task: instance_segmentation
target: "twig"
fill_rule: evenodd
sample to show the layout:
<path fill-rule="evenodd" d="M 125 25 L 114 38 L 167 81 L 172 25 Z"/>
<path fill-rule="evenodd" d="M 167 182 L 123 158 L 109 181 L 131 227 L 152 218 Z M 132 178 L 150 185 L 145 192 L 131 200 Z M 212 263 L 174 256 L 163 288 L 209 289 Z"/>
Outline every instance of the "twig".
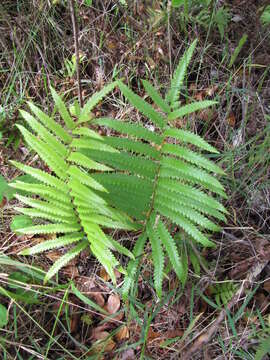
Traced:
<path fill-rule="evenodd" d="M 77 86 L 78 90 L 78 96 L 81 109 L 83 106 L 83 102 L 81 85 L 80 70 L 80 66 L 79 68 L 80 62 L 79 46 L 78 35 L 78 29 L 76 15 L 74 0 L 70 0 L 70 7 L 73 30 L 74 42 L 75 47 L 76 63 Z"/>
<path fill-rule="evenodd" d="M 256 263 L 251 269 L 247 277 L 244 281 L 243 284 L 236 293 L 232 299 L 227 305 L 220 313 L 216 319 L 208 329 L 202 333 L 184 353 L 181 358 L 181 360 L 189 360 L 193 358 L 193 356 L 196 352 L 201 350 L 203 346 L 207 344 L 211 339 L 218 329 L 219 325 L 223 322 L 228 310 L 229 310 L 235 305 L 236 305 L 246 289 L 250 286 L 263 270 L 269 261 L 265 260 L 266 261 Z"/>

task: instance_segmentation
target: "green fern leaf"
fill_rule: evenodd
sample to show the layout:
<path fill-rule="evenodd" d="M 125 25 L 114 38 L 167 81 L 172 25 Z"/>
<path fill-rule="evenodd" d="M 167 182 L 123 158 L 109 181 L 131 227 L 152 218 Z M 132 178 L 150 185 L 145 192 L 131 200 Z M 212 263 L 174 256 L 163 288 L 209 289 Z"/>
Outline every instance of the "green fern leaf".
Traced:
<path fill-rule="evenodd" d="M 77 128 L 71 132 L 75 135 L 80 135 L 91 138 L 98 140 L 103 141 L 103 137 L 96 132 L 91 129 L 90 129 L 86 127 L 79 127 L 81 128 Z"/>
<path fill-rule="evenodd" d="M 68 129 L 74 129 L 75 125 L 75 124 L 70 115 L 65 105 L 65 104 L 61 98 L 57 93 L 52 87 L 50 87 L 51 93 L 56 106 L 58 110 Z"/>
<path fill-rule="evenodd" d="M 109 167 L 92 160 L 86 156 L 81 153 L 77 152 L 72 152 L 69 156 L 67 160 L 78 165 L 80 165 L 86 168 L 91 169 L 102 171 L 110 171 L 113 169 Z"/>
<path fill-rule="evenodd" d="M 37 106 L 30 102 L 28 102 L 28 106 L 29 106 L 32 112 L 33 112 L 43 125 L 44 125 L 54 134 L 65 143 L 68 144 L 72 141 L 72 137 L 56 122 L 50 117 L 38 108 Z"/>
<path fill-rule="evenodd" d="M 138 124 L 134 124 L 126 122 L 122 122 L 117 120 L 113 120 L 108 118 L 100 118 L 94 120 L 93 123 L 101 126 L 105 126 L 117 131 L 122 134 L 131 136 L 132 137 L 145 140 L 151 142 L 152 142 L 160 146 L 163 140 L 162 136 L 159 135 L 151 131 L 146 129 L 142 126 Z"/>
<path fill-rule="evenodd" d="M 31 115 L 25 111 L 20 109 L 20 113 L 25 120 L 26 120 L 29 125 L 38 135 L 45 142 L 62 157 L 66 157 L 68 153 L 68 151 L 65 146 L 60 142 L 43 126 Z"/>
<path fill-rule="evenodd" d="M 179 129 L 170 128 L 170 129 L 165 130 L 164 135 L 167 137 L 171 137 L 176 139 L 180 141 L 181 142 L 186 142 L 192 144 L 205 150 L 209 152 L 215 153 L 219 153 L 214 147 L 210 145 L 203 139 L 199 136 L 190 132 L 185 130 Z"/>
<path fill-rule="evenodd" d="M 164 260 L 164 256 L 160 238 L 159 237 L 156 230 L 158 225 L 159 219 L 157 218 L 155 219 L 152 215 L 148 222 L 146 226 L 147 232 L 147 234 L 150 240 L 152 249 L 152 255 L 154 266 L 154 282 L 156 291 L 159 298 L 163 297 L 162 296 L 162 284 L 163 278 Z M 157 221 L 157 224 L 155 224 L 155 221 Z"/>
<path fill-rule="evenodd" d="M 165 122 L 162 116 L 158 113 L 146 102 L 139 96 L 132 91 L 125 85 L 120 81 L 118 83 L 120 89 L 124 95 L 134 107 L 140 111 L 146 116 L 156 125 L 160 128 L 163 129 L 165 126 Z"/>
<path fill-rule="evenodd" d="M 223 170 L 218 166 L 201 155 L 181 146 L 177 145 L 169 144 L 165 144 L 162 148 L 163 153 L 167 153 L 182 158 L 188 162 L 195 164 L 209 171 L 219 174 L 225 174 Z"/>
<path fill-rule="evenodd" d="M 128 294 L 131 287 L 134 283 L 136 274 L 140 261 L 140 259 L 143 254 L 144 247 L 147 239 L 146 233 L 142 233 L 137 240 L 133 250 L 133 253 L 135 260 L 131 260 L 128 265 L 127 270 L 127 275 L 125 278 L 124 283 L 122 287 L 122 294 L 124 299 L 127 300 Z"/>
<path fill-rule="evenodd" d="M 67 217 L 57 216 L 51 214 L 42 210 L 38 209 L 25 208 L 15 207 L 14 209 L 19 212 L 25 215 L 29 216 L 33 218 L 41 218 L 44 220 L 48 220 L 53 221 L 59 223 L 70 223 L 70 218 Z"/>
<path fill-rule="evenodd" d="M 40 184 L 26 183 L 19 181 L 15 181 L 17 182 L 11 183 L 8 185 L 14 188 L 25 191 L 34 194 L 38 195 L 41 197 L 45 198 L 49 196 L 49 197 L 56 200 L 61 203 L 62 202 L 67 203 L 65 204 L 71 203 L 71 199 L 68 195 L 48 186 Z"/>
<path fill-rule="evenodd" d="M 173 239 L 165 226 L 162 221 L 159 221 L 157 228 L 158 235 L 161 240 L 166 251 L 169 257 L 169 259 L 178 278 L 182 283 L 184 279 L 183 276 L 183 266 L 180 259 L 177 248 Z"/>
<path fill-rule="evenodd" d="M 159 208 L 159 212 L 163 215 L 171 219 L 174 223 L 178 225 L 188 234 L 196 241 L 202 244 L 203 246 L 208 247 L 213 247 L 216 245 L 212 242 L 188 220 L 183 216 L 169 209 L 165 208 Z"/>
<path fill-rule="evenodd" d="M 71 144 L 74 147 L 80 149 L 91 149 L 115 153 L 119 153 L 119 151 L 108 145 L 102 141 L 102 142 L 92 139 L 84 137 L 82 137 L 78 139 L 74 139 Z"/>
<path fill-rule="evenodd" d="M 17 232 L 28 235 L 43 234 L 67 233 L 69 233 L 81 231 L 81 226 L 78 224 L 74 224 L 70 223 L 72 224 L 52 224 L 38 225 L 20 229 Z"/>
<path fill-rule="evenodd" d="M 190 207 L 183 199 L 178 199 L 175 201 L 174 197 L 169 195 L 168 193 L 162 194 L 160 192 L 156 198 L 156 203 L 157 207 L 156 208 L 164 214 L 169 210 L 179 214 L 185 217 L 195 223 L 209 230 L 214 231 L 219 231 L 221 227 L 219 227 L 195 210 Z"/>
<path fill-rule="evenodd" d="M 143 85 L 147 93 L 151 98 L 154 102 L 163 112 L 168 113 L 170 112 L 170 108 L 168 104 L 167 103 L 150 83 L 146 80 L 142 80 Z"/>
<path fill-rule="evenodd" d="M 66 178 L 66 171 L 68 167 L 68 166 L 64 160 L 58 155 L 45 143 L 38 139 L 22 126 L 21 125 L 17 125 L 17 126 L 22 134 L 23 134 L 24 138 L 30 147 L 37 152 L 37 153 L 44 162 L 48 164 L 51 169 L 56 173 L 56 175 L 65 180 Z"/>
<path fill-rule="evenodd" d="M 44 279 L 44 283 L 47 283 L 54 275 L 58 273 L 61 268 L 65 266 L 73 259 L 83 250 L 89 246 L 87 241 L 82 241 L 64 255 L 57 260 L 49 270 L 46 275 Z"/>
<path fill-rule="evenodd" d="M 160 160 L 160 154 L 158 150 L 148 144 L 137 141 L 131 140 L 127 138 L 113 137 L 108 137 L 103 140 L 108 144 L 118 149 L 119 149 L 132 152 L 152 158 L 156 160 Z"/>
<path fill-rule="evenodd" d="M 67 172 L 73 178 L 81 183 L 90 187 L 91 188 L 104 192 L 109 192 L 103 186 L 96 181 L 88 174 L 84 172 L 77 167 L 72 165 L 73 166 L 70 166 Z"/>
<path fill-rule="evenodd" d="M 63 247 L 74 243 L 79 241 L 83 239 L 84 234 L 82 233 L 72 233 L 72 234 L 56 238 L 52 240 L 48 240 L 38 244 L 30 248 L 25 249 L 20 252 L 19 255 L 32 255 L 40 253 L 57 248 Z"/>
<path fill-rule="evenodd" d="M 183 195 L 190 198 L 198 201 L 212 208 L 222 212 L 226 214 L 228 214 L 227 210 L 224 208 L 225 207 L 212 197 L 204 193 L 198 189 L 182 184 L 177 181 L 170 179 L 160 179 L 158 186 L 159 186 L 167 190 L 178 193 L 179 195 Z"/>
<path fill-rule="evenodd" d="M 167 174 L 171 174 L 171 176 L 177 178 L 188 181 L 198 182 L 210 190 L 219 194 L 222 196 L 224 195 L 224 188 L 216 178 L 210 175 L 204 171 L 200 170 L 195 167 L 185 163 L 181 161 L 170 158 L 163 158 L 162 161 L 163 169 L 162 167 L 161 173 L 164 169 L 164 175 L 168 169 Z"/>
<path fill-rule="evenodd" d="M 187 70 L 189 64 L 196 46 L 197 42 L 197 40 L 195 40 L 190 46 L 184 54 L 177 67 L 174 73 L 171 83 L 170 89 L 166 97 L 166 100 L 169 105 L 174 109 L 177 103 L 179 96 L 180 89 L 183 83 Z"/>
<path fill-rule="evenodd" d="M 206 100 L 202 101 L 191 103 L 181 107 L 176 110 L 172 112 L 168 115 L 168 120 L 175 120 L 175 119 L 183 117 L 187 115 L 214 105 L 218 103 L 217 102 L 209 100 Z"/>
<path fill-rule="evenodd" d="M 118 82 L 112 82 L 112 83 L 106 86 L 101 90 L 93 95 L 92 96 L 86 103 L 81 111 L 79 119 L 78 124 L 86 122 L 90 120 L 91 120 L 90 112 L 102 99 L 116 87 L 117 83 Z"/>
<path fill-rule="evenodd" d="M 64 193 L 66 194 L 70 191 L 69 190 L 68 186 L 64 182 L 53 176 L 39 169 L 36 169 L 32 167 L 25 165 L 15 161 L 10 161 L 11 165 L 12 164 L 19 169 L 27 174 L 28 174 L 40 181 L 48 185 L 56 188 L 60 190 Z"/>
<path fill-rule="evenodd" d="M 137 174 L 150 179 L 154 179 L 156 170 L 158 165 L 148 159 L 141 157 L 134 157 L 126 153 L 113 153 L 101 152 L 93 150 L 90 152 L 85 151 L 87 150 L 82 150 L 83 154 L 89 155 L 93 159 L 100 162 L 104 162 L 107 165 L 119 170 L 128 171 L 133 174 Z"/>

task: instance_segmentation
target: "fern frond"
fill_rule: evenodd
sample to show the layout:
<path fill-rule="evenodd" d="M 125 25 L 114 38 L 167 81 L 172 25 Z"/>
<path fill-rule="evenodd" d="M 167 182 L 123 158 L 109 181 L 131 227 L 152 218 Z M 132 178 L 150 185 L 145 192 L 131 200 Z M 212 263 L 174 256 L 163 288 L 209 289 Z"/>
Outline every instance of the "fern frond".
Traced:
<path fill-rule="evenodd" d="M 179 97 L 180 89 L 183 83 L 187 70 L 189 64 L 196 46 L 197 42 L 197 40 L 195 40 L 190 46 L 184 54 L 177 67 L 175 71 L 172 79 L 170 88 L 166 97 L 166 100 L 172 109 L 176 108 Z"/>
<path fill-rule="evenodd" d="M 91 96 L 91 97 L 86 103 L 81 111 L 78 122 L 80 124 L 88 121 L 91 120 L 90 112 L 102 99 L 116 87 L 117 83 L 118 82 L 112 82 L 112 83 L 106 86 L 98 92 Z"/>
<path fill-rule="evenodd" d="M 17 125 L 20 131 L 23 135 L 25 140 L 28 144 L 40 157 L 56 174 L 56 175 L 65 180 L 66 178 L 66 171 L 68 167 L 68 166 L 64 160 L 58 155 L 45 143 L 34 136 L 27 130 L 22 126 L 21 125 Z"/>
<path fill-rule="evenodd" d="M 45 201 L 42 201 L 30 198 L 17 194 L 14 196 L 20 201 L 29 206 L 30 206 L 35 209 L 39 209 L 50 214 L 63 217 L 67 217 L 71 219 L 76 219 L 75 212 L 71 209 L 70 211 L 66 210 L 66 211 L 61 208 L 57 208 L 49 203 Z"/>
<path fill-rule="evenodd" d="M 55 274 L 59 272 L 59 270 L 65 266 L 73 259 L 77 256 L 78 256 L 81 251 L 85 249 L 89 246 L 87 241 L 83 240 L 73 248 L 70 250 L 64 255 L 57 260 L 56 261 L 48 271 L 44 279 L 44 283 L 48 282 Z"/>
<path fill-rule="evenodd" d="M 136 153 L 142 155 L 144 155 L 153 159 L 158 160 L 160 159 L 160 154 L 158 150 L 157 150 L 152 146 L 146 143 L 143 143 L 139 141 L 135 141 L 127 138 L 106 137 L 108 138 L 104 138 L 104 141 L 111 146 L 115 147 L 115 148 L 127 151 Z"/>
<path fill-rule="evenodd" d="M 103 162 L 107 165 L 114 168 L 119 170 L 128 171 L 133 174 L 137 174 L 150 179 L 154 179 L 156 170 L 158 165 L 148 159 L 141 157 L 135 157 L 130 155 L 126 153 L 110 153 L 99 151 L 93 150 L 90 152 L 85 151 L 87 150 L 82 150 L 83 154 L 88 154 L 95 160 L 101 163 Z"/>
<path fill-rule="evenodd" d="M 93 120 L 93 124 L 99 125 L 101 126 L 105 126 L 114 130 L 122 134 L 131 136 L 132 137 L 140 139 L 154 143 L 160 146 L 163 140 L 162 136 L 159 135 L 149 130 L 138 124 L 134 124 L 127 122 L 123 122 L 116 120 L 115 120 L 108 118 L 101 118 Z"/>
<path fill-rule="evenodd" d="M 103 137 L 93 130 L 86 127 L 79 127 L 81 128 L 77 128 L 71 132 L 75 135 L 80 135 L 91 138 L 98 140 L 103 141 Z"/>
<path fill-rule="evenodd" d="M 57 109 L 58 110 L 68 129 L 74 129 L 75 125 L 75 124 L 66 107 L 65 104 L 61 98 L 57 93 L 52 87 L 50 87 L 51 93 Z"/>
<path fill-rule="evenodd" d="M 170 107 L 167 103 L 156 90 L 151 84 L 151 83 L 146 80 L 142 80 L 143 85 L 147 93 L 158 107 L 165 113 L 169 113 L 170 111 Z"/>
<path fill-rule="evenodd" d="M 208 247 L 214 247 L 215 245 L 214 243 L 210 241 L 207 237 L 192 224 L 193 223 L 183 216 L 169 209 L 162 207 L 164 208 L 159 208 L 161 214 L 171 219 L 174 223 L 178 225 L 188 234 L 196 241 L 202 244 L 203 246 Z"/>
<path fill-rule="evenodd" d="M 124 95 L 135 108 L 139 110 L 146 116 L 157 126 L 162 129 L 166 126 L 165 121 L 161 115 L 153 109 L 151 105 L 150 105 L 141 98 L 120 81 L 119 80 L 118 85 L 120 89 Z"/>
<path fill-rule="evenodd" d="M 58 216 L 53 215 L 48 212 L 43 211 L 43 210 L 32 208 L 27 208 L 15 207 L 14 209 L 19 212 L 25 215 L 29 216 L 33 218 L 40 218 L 44 220 L 48 220 L 53 221 L 57 223 L 70 223 L 70 218 L 66 217 Z"/>
<path fill-rule="evenodd" d="M 89 187 L 103 192 L 107 192 L 107 190 L 100 184 L 96 181 L 88 174 L 82 171 L 82 170 L 75 166 L 71 165 L 68 170 L 67 173 L 73 178 L 83 184 L 89 186 Z"/>
<path fill-rule="evenodd" d="M 179 182 L 171 179 L 167 179 L 161 178 L 158 185 L 166 190 L 167 190 L 178 193 L 180 195 L 184 194 L 183 195 L 190 198 L 198 201 L 212 208 L 222 212 L 226 214 L 228 214 L 227 210 L 224 207 L 224 206 L 212 197 L 193 187 L 179 183 Z"/>
<path fill-rule="evenodd" d="M 179 214 L 182 216 L 206 229 L 213 231 L 219 231 L 221 228 L 195 210 L 188 206 L 188 203 L 185 203 L 181 198 L 177 201 L 173 201 L 173 197 L 169 197 L 166 193 L 167 196 L 163 196 L 160 194 L 156 197 L 156 201 L 157 209 L 165 216 L 170 218 L 170 213 L 173 213 L 174 215 Z"/>
<path fill-rule="evenodd" d="M 172 128 L 170 128 L 166 130 L 165 129 L 164 136 L 174 138 L 181 142 L 189 143 L 205 150 L 209 152 L 215 153 L 219 153 L 216 149 L 199 136 L 188 131 L 180 129 Z"/>
<path fill-rule="evenodd" d="M 70 196 L 51 187 L 41 184 L 26 183 L 19 181 L 15 181 L 17 182 L 11 183 L 8 185 L 14 188 L 25 191 L 39 196 L 44 198 L 48 196 L 60 202 L 63 202 L 67 204 L 72 202 Z"/>
<path fill-rule="evenodd" d="M 32 112 L 33 112 L 43 125 L 45 125 L 49 130 L 65 143 L 68 144 L 72 141 L 72 138 L 64 128 L 56 122 L 50 117 L 37 107 L 37 106 L 30 102 L 28 102 L 28 106 L 29 106 Z"/>
<path fill-rule="evenodd" d="M 206 108 L 211 106 L 217 104 L 217 102 L 209 100 L 203 100 L 205 101 L 194 102 L 181 107 L 174 111 L 168 114 L 168 120 L 175 120 L 175 119 L 183 117 L 187 115 Z"/>
<path fill-rule="evenodd" d="M 66 194 L 70 191 L 69 190 L 68 186 L 61 180 L 39 169 L 36 169 L 32 167 L 28 166 L 12 160 L 10 163 L 19 169 L 27 174 L 31 175 L 34 178 L 48 185 L 56 188 L 60 190 L 64 193 Z"/>
<path fill-rule="evenodd" d="M 51 223 L 53 224 L 38 225 L 20 229 L 16 230 L 19 233 L 28 235 L 43 234 L 49 234 L 68 233 L 77 232 L 82 230 L 80 225 L 78 224 L 63 224 Z"/>
<path fill-rule="evenodd" d="M 31 115 L 25 111 L 20 109 L 20 113 L 24 119 L 25 119 L 28 124 L 38 135 L 41 139 L 45 142 L 55 151 L 62 157 L 66 157 L 68 153 L 68 151 L 64 145 L 55 137 L 42 125 Z"/>
<path fill-rule="evenodd" d="M 213 172 L 219 174 L 225 174 L 223 170 L 212 162 L 203 156 L 184 147 L 178 145 L 170 144 L 165 144 L 162 149 L 163 153 L 167 153 L 181 158 L 193 164 L 195 164 L 211 172 Z"/>
<path fill-rule="evenodd" d="M 146 233 L 142 233 L 137 240 L 133 250 L 134 260 L 131 260 L 128 265 L 127 270 L 127 276 L 125 277 L 124 284 L 122 287 L 122 291 L 123 297 L 126 301 L 130 288 L 134 284 L 134 280 L 141 258 L 147 238 L 147 237 Z"/>
<path fill-rule="evenodd" d="M 158 224 L 159 220 L 157 216 L 156 218 L 152 215 L 148 222 L 146 226 L 146 231 L 151 243 L 152 251 L 152 257 L 154 265 L 154 283 L 157 294 L 160 299 L 162 295 L 162 283 L 163 279 L 164 261 L 164 256 L 160 238 L 159 237 L 156 229 L 157 229 Z"/>
<path fill-rule="evenodd" d="M 200 169 L 200 170 L 193 166 L 172 158 L 163 158 L 162 161 L 163 166 L 160 172 L 161 176 L 170 177 L 179 179 L 183 181 L 188 181 L 196 183 L 201 183 L 205 187 L 210 190 L 222 196 L 226 196 L 224 192 L 224 188 L 216 178 L 210 175 L 206 172 Z"/>
<path fill-rule="evenodd" d="M 94 140 L 95 139 L 91 139 L 84 137 L 82 137 L 78 139 L 74 139 L 71 144 L 74 148 L 81 149 L 91 149 L 102 151 L 110 152 L 115 153 L 113 152 L 118 153 L 119 151 L 103 142 Z"/>
<path fill-rule="evenodd" d="M 30 248 L 25 249 L 20 252 L 19 255 L 32 255 L 40 253 L 57 248 L 63 247 L 74 243 L 79 241 L 83 239 L 84 235 L 83 233 L 73 233 L 68 235 L 60 237 L 50 240 L 44 241 Z"/>
<path fill-rule="evenodd" d="M 67 160 L 78 165 L 80 165 L 88 169 L 103 171 L 110 171 L 113 170 L 109 167 L 92 160 L 92 159 L 86 156 L 79 152 L 72 152 L 69 156 Z"/>
<path fill-rule="evenodd" d="M 158 222 L 157 229 L 158 235 L 161 240 L 166 251 L 169 257 L 169 259 L 177 276 L 179 280 L 183 282 L 184 278 L 183 277 L 183 266 L 180 259 L 176 245 L 174 240 L 161 220 Z"/>

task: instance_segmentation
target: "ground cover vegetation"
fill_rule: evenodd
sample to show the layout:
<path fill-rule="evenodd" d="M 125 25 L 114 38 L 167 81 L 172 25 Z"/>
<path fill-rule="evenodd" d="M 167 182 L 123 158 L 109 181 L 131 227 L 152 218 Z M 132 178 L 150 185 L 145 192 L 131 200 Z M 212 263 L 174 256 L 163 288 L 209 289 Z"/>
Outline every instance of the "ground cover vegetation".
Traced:
<path fill-rule="evenodd" d="M 0 5 L 1 48 L 0 159 L 1 244 L 0 261 L 0 353 L 4 359 L 268 359 L 270 347 L 269 280 L 269 147 L 269 44 L 270 26 L 269 5 L 263 1 L 187 1 L 183 0 L 161 1 L 19 1 L 3 0 Z"/>

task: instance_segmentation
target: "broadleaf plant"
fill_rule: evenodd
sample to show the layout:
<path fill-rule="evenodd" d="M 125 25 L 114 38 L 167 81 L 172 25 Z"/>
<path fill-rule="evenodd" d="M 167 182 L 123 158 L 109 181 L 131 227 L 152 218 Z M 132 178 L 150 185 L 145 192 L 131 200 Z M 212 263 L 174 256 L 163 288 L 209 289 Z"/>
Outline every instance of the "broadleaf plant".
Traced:
<path fill-rule="evenodd" d="M 74 117 L 69 113 L 63 101 L 52 88 L 52 94 L 57 108 L 65 124 L 63 127 L 33 104 L 28 104 L 36 118 L 22 110 L 22 115 L 34 132 L 39 133 L 36 137 L 24 127 L 19 127 L 28 145 L 35 151 L 51 170 L 51 174 L 13 161 L 15 166 L 38 180 L 36 184 L 28 184 L 17 181 L 13 186 L 34 195 L 34 198 L 17 194 L 17 198 L 27 205 L 27 208 L 16 208 L 22 214 L 42 219 L 42 224 L 21 229 L 22 233 L 31 234 L 54 233 L 57 239 L 48 240 L 22 252 L 26 254 L 34 254 L 61 246 L 73 246 L 48 272 L 47 279 L 53 276 L 62 267 L 82 250 L 90 246 L 92 252 L 106 269 L 110 276 L 114 279 L 113 268 L 120 265 L 111 252 L 115 250 L 131 258 L 127 268 L 125 281 L 122 290 L 125 298 L 134 283 L 147 242 L 151 245 L 151 256 L 154 269 L 154 285 L 158 296 L 162 297 L 162 286 L 167 259 L 181 282 L 185 284 L 187 273 L 187 257 L 179 253 L 179 237 L 174 238 L 175 229 L 179 228 L 191 238 L 194 244 L 198 243 L 203 246 L 214 246 L 207 232 L 220 230 L 213 219 L 225 221 L 226 210 L 215 196 L 226 197 L 223 187 L 215 175 L 224 175 L 223 170 L 205 156 L 204 152 L 219 154 L 216 149 L 199 136 L 192 132 L 174 127 L 174 120 L 217 103 L 213 101 L 194 102 L 181 106 L 179 96 L 196 44 L 195 40 L 184 54 L 176 69 L 168 92 L 164 99 L 148 81 L 144 80 L 143 85 L 150 98 L 161 111 L 158 111 L 130 89 L 121 81 L 114 82 L 92 96 L 81 110 L 76 106 Z M 145 124 L 145 119 L 141 123 L 105 118 L 94 118 L 90 112 L 103 97 L 115 88 L 119 87 L 124 96 L 154 127 L 156 131 L 151 131 Z M 102 227 L 140 231 L 132 252 L 103 232 Z M 113 129 L 115 135 L 100 136 L 91 125 Z"/>

